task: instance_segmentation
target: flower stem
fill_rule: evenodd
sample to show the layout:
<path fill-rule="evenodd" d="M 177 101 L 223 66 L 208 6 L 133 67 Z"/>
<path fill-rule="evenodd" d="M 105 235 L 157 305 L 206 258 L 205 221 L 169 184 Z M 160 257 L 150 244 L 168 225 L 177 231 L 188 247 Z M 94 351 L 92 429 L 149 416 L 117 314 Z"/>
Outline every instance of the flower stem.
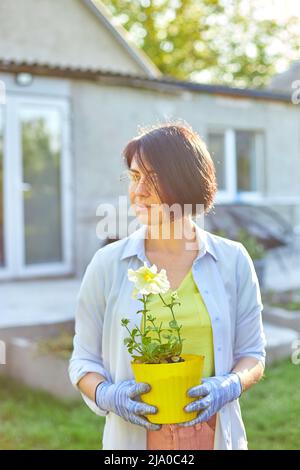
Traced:
<path fill-rule="evenodd" d="M 167 304 L 164 300 L 161 294 L 159 294 L 160 297 L 165 306 L 169 307 L 171 311 L 173 319 L 177 324 L 177 321 L 176 321 L 172 306 L 172 304 Z M 181 344 L 182 344 L 182 340 L 181 339 L 179 328 L 176 328 L 178 336 L 178 338 Z"/>
<path fill-rule="evenodd" d="M 144 306 L 143 311 L 143 319 L 144 329 L 144 333 L 145 335 L 146 328 L 146 324 L 147 308 L 147 296 L 145 295 L 143 295 L 143 297 L 142 301 Z"/>

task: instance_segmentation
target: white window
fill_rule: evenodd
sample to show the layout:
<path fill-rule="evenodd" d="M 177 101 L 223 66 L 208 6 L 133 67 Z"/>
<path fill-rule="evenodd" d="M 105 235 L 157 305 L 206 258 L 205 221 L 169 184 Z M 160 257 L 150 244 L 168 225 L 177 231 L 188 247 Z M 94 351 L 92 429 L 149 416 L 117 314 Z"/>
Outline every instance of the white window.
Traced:
<path fill-rule="evenodd" d="M 234 201 L 239 200 L 248 201 L 257 199 L 260 195 L 262 191 L 263 181 L 264 155 L 263 142 L 263 132 L 252 130 L 246 130 L 228 129 L 226 130 L 210 130 L 207 135 L 207 146 L 215 164 L 218 184 L 218 189 L 217 200 L 220 202 Z"/>

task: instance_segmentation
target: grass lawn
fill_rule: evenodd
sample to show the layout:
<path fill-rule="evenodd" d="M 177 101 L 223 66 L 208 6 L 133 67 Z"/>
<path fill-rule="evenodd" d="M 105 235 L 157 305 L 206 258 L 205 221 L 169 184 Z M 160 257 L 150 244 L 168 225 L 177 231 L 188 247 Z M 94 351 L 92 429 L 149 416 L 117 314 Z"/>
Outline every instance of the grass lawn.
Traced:
<path fill-rule="evenodd" d="M 34 391 L 0 375 L 0 450 L 6 449 L 77 449 L 100 449 L 104 422 L 104 418 L 96 416 L 85 404 L 82 400 L 69 402 L 61 401 L 46 393 Z"/>
<path fill-rule="evenodd" d="M 0 375 L 0 449 L 99 449 L 101 445 L 101 439 L 104 422 L 104 418 L 98 417 L 88 409 L 83 402 L 66 402 L 56 399 L 45 393 L 34 391 Z M 241 400 L 242 412 L 247 432 L 250 449 L 300 449 L 300 401 L 299 397 L 300 383 L 300 367 L 285 361 L 266 370 L 266 377 L 255 387 L 245 393 Z"/>
<path fill-rule="evenodd" d="M 242 397 L 240 401 L 244 421 L 247 433 L 249 449 L 268 450 L 291 450 L 300 449 L 300 397 L 299 393 L 300 387 L 300 365 L 293 365 L 289 360 L 274 365 L 270 368 L 265 370 L 265 378 L 256 386 L 246 392 Z"/>

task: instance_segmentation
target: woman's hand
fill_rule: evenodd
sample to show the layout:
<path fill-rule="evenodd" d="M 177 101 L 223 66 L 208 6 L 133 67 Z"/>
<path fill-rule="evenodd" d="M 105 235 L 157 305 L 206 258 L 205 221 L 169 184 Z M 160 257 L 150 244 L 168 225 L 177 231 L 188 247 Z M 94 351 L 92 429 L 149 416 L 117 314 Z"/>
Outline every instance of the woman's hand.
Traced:
<path fill-rule="evenodd" d="M 134 380 L 128 380 L 114 384 L 107 381 L 105 381 L 99 384 L 96 390 L 96 403 L 99 408 L 113 412 L 120 416 L 125 420 L 137 425 L 139 425 L 149 430 L 159 430 L 161 426 L 150 422 L 142 415 L 154 414 L 157 413 L 157 408 L 139 401 L 134 400 L 134 398 L 141 394 L 149 392 L 151 388 L 147 383 L 138 383 Z"/>
<path fill-rule="evenodd" d="M 200 412 L 196 418 L 190 421 L 180 424 L 180 426 L 186 427 L 194 425 L 198 423 L 206 422 L 222 408 L 226 404 L 238 398 L 242 392 L 242 385 L 239 377 L 236 373 L 232 373 L 222 376 L 217 376 L 203 379 L 201 385 L 191 388 L 188 392 L 188 396 L 199 398 L 185 407 L 185 411 L 190 412 L 200 411 Z"/>

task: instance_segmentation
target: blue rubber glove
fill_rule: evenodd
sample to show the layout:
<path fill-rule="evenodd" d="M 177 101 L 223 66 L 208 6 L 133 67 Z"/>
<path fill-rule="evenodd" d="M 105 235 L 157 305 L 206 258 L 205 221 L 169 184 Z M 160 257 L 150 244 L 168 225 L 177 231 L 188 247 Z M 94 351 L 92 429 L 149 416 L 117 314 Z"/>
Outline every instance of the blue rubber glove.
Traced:
<path fill-rule="evenodd" d="M 149 430 L 159 430 L 161 426 L 157 424 L 151 423 L 142 415 L 154 414 L 157 413 L 157 408 L 142 402 L 134 400 L 134 398 L 141 394 L 149 392 L 151 388 L 149 384 L 143 383 L 138 383 L 134 380 L 127 380 L 115 384 L 107 381 L 100 383 L 97 387 L 95 395 L 95 400 L 98 407 L 104 410 L 114 412 L 125 420 L 137 425 L 142 426 Z"/>
<path fill-rule="evenodd" d="M 191 397 L 199 398 L 192 402 L 185 407 L 185 411 L 190 412 L 200 411 L 199 412 L 198 416 L 194 419 L 185 423 L 181 423 L 180 426 L 186 427 L 194 425 L 198 423 L 206 422 L 220 410 L 226 404 L 240 397 L 242 390 L 241 382 L 239 376 L 235 373 L 231 373 L 223 376 L 217 376 L 203 379 L 201 385 L 189 389 L 188 394 Z"/>

